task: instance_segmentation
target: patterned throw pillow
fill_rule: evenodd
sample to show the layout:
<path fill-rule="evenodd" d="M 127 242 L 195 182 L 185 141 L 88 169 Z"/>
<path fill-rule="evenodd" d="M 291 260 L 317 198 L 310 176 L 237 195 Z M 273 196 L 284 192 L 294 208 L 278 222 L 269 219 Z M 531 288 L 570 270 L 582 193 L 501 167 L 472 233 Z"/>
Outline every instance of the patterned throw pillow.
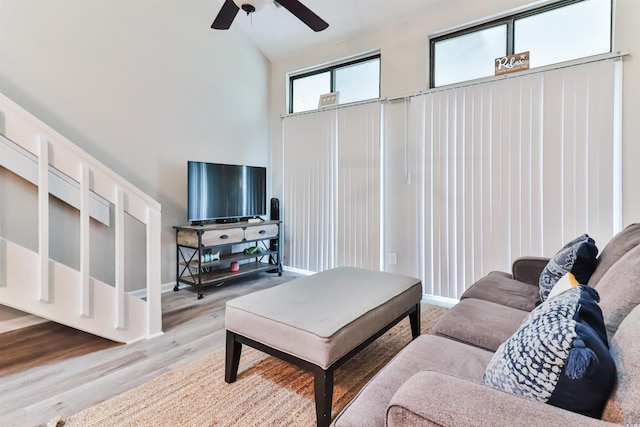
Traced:
<path fill-rule="evenodd" d="M 597 303 L 599 299 L 596 291 L 584 285 L 566 291 L 538 306 L 525 319 L 518 330 L 498 348 L 487 367 L 482 381 L 485 385 L 537 401 L 543 402 L 591 417 L 599 417 L 614 385 L 616 373 L 614 363 L 608 349 L 603 319 Z"/>
<path fill-rule="evenodd" d="M 566 244 L 548 263 L 541 273 L 539 281 L 539 287 L 540 297 L 543 302 L 547 299 L 549 293 L 557 281 L 567 273 L 572 272 L 579 284 L 587 284 L 591 276 L 597 265 L 597 258 L 598 250 L 593 239 L 585 234 Z"/>

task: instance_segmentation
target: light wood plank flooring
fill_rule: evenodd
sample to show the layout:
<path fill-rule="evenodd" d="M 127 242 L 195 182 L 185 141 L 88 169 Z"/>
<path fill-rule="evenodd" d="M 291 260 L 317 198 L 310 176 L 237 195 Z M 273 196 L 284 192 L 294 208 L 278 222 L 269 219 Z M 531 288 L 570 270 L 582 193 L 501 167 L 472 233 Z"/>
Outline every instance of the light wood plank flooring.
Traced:
<path fill-rule="evenodd" d="M 196 293 L 189 288 L 163 294 L 162 303 L 164 335 L 151 340 L 145 340 L 127 345 L 120 345 L 86 334 L 79 333 L 49 322 L 22 330 L 23 334 L 12 332 L 0 334 L 0 427 L 45 425 L 56 416 L 66 417 L 128 390 L 224 346 L 224 306 L 227 300 L 252 292 L 274 286 L 300 276 L 286 271 L 281 277 L 265 273 L 229 282 L 219 288 L 211 287 L 203 289 L 204 299 L 196 300 Z"/>

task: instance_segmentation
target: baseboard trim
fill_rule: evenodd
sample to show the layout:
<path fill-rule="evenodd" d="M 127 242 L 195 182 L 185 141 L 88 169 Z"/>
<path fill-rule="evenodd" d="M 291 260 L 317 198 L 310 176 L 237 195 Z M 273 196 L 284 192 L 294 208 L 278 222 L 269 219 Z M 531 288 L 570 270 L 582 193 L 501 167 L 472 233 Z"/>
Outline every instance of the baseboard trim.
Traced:
<path fill-rule="evenodd" d="M 289 272 L 305 275 L 307 276 L 315 274 L 315 272 L 307 270 L 295 268 L 293 267 L 283 266 L 283 270 Z"/>
<path fill-rule="evenodd" d="M 141 289 L 129 292 L 129 294 L 135 297 L 142 299 L 146 298 L 147 294 L 147 291 L 145 287 Z M 161 285 L 161 293 L 165 293 L 171 291 L 173 291 L 175 284 L 175 282 L 168 282 L 170 283 L 165 283 Z"/>
<path fill-rule="evenodd" d="M 445 297 L 429 294 L 423 294 L 422 302 L 429 304 L 443 307 L 448 308 L 452 307 L 460 301 L 457 299 Z"/>
<path fill-rule="evenodd" d="M 165 293 L 167 292 L 174 291 L 175 283 L 176 282 L 170 282 L 161 285 L 161 293 Z M 146 292 L 145 290 L 145 294 L 146 296 Z"/>

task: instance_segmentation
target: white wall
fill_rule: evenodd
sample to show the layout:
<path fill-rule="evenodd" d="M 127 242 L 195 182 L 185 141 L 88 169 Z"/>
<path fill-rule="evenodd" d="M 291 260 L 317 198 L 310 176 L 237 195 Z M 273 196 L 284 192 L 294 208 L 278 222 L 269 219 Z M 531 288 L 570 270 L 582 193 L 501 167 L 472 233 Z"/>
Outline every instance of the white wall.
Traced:
<path fill-rule="evenodd" d="M 274 172 L 281 170 L 281 136 L 280 115 L 286 114 L 286 73 L 377 49 L 381 51 L 382 65 L 381 97 L 391 98 L 417 93 L 428 88 L 428 38 L 429 34 L 492 16 L 530 4 L 528 0 L 501 0 L 485 1 L 451 0 L 435 3 L 427 12 L 401 24 L 380 29 L 367 35 L 331 45 L 272 64 L 271 81 L 272 163 Z M 416 214 L 412 211 L 415 183 L 405 178 L 404 129 L 399 126 L 385 128 L 385 192 L 393 195 L 392 206 L 386 205 L 385 259 L 388 252 L 397 252 L 397 266 L 386 265 L 387 270 L 419 275 L 419 266 L 415 256 L 419 244 L 417 232 L 418 227 Z M 640 170 L 635 166 L 640 159 L 640 144 L 636 144 L 636 135 L 640 135 L 640 121 L 633 119 L 640 115 L 640 66 L 633 56 L 625 60 L 623 138 L 623 224 L 640 221 L 640 200 L 637 196 Z M 640 0 L 617 0 L 615 16 L 615 41 L 614 50 L 627 50 L 640 52 L 640 29 L 637 24 L 640 17 Z M 401 106 L 391 103 L 387 108 L 390 117 L 402 117 Z M 276 178 L 273 183 L 275 197 L 281 197 L 281 181 Z M 281 200 L 281 204 L 286 204 L 287 200 Z"/>
<path fill-rule="evenodd" d="M 171 226 L 186 223 L 186 161 L 196 160 L 269 166 L 269 62 L 238 30 L 218 31 L 209 28 L 219 8 L 218 2 L 207 0 L 0 0 L 0 91 L 161 203 L 162 209 L 162 283 L 175 281 L 175 233 Z M 7 218 L 12 218 L 11 228 L 22 225 L 26 234 L 33 233 L 30 220 L 21 223 L 18 213 L 21 202 L 0 206 L 0 235 L 8 232 Z M 23 185 L 14 183 L 4 188 L 15 188 Z M 33 242 L 32 235 L 24 239 Z"/>

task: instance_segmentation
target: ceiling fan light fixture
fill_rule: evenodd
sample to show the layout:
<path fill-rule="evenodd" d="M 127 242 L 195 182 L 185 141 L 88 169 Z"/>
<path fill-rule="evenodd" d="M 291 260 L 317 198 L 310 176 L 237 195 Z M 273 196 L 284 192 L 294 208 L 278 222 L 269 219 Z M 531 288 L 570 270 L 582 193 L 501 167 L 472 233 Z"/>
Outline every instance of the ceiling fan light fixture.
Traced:
<path fill-rule="evenodd" d="M 238 7 L 240 9 L 244 11 L 248 14 L 258 11 L 268 4 L 274 0 L 232 0 Z"/>

